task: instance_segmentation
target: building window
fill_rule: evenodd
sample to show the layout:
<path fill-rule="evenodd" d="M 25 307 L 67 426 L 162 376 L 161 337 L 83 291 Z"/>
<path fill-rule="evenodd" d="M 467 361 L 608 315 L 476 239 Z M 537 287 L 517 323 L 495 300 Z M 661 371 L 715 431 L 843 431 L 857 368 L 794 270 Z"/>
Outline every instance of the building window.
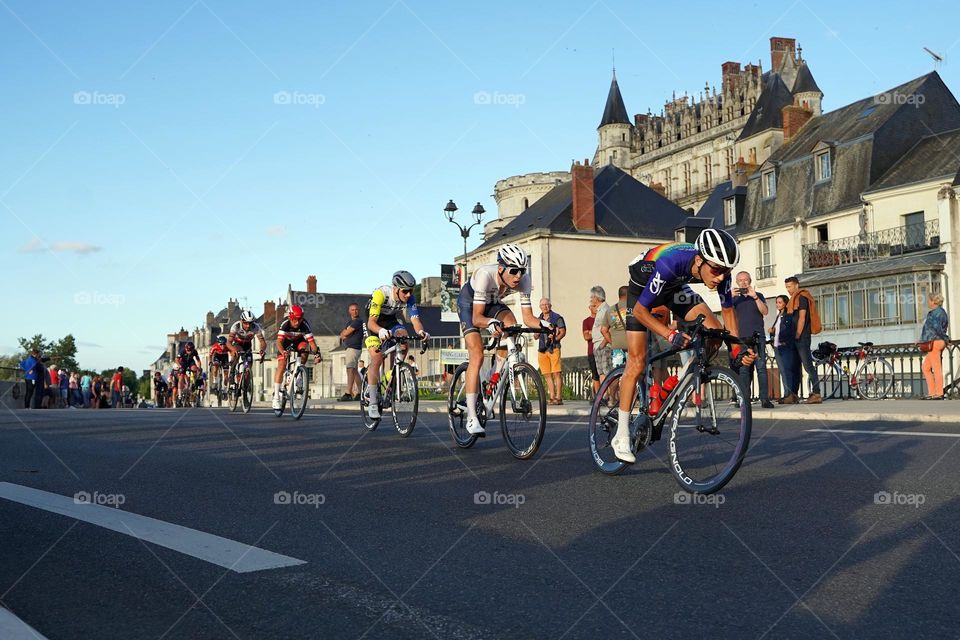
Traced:
<path fill-rule="evenodd" d="M 525 211 L 529 206 L 529 202 L 528 198 L 523 198 L 522 205 L 522 210 Z"/>
<path fill-rule="evenodd" d="M 704 163 L 704 185 L 706 189 L 712 186 L 712 172 L 711 155 L 706 155 Z"/>
<path fill-rule="evenodd" d="M 815 239 L 816 243 L 822 243 L 824 244 L 828 242 L 828 228 L 826 224 L 822 224 L 814 227 Z"/>
<path fill-rule="evenodd" d="M 810 287 L 811 293 L 817 301 L 825 331 L 883 326 L 913 325 L 925 316 L 927 311 L 926 296 L 928 291 L 939 291 L 939 272 L 923 272 L 888 276 L 861 281 Z"/>
<path fill-rule="evenodd" d="M 684 163 L 683 167 L 684 177 L 684 195 L 689 195 L 691 190 L 691 172 L 689 163 Z"/>
<path fill-rule="evenodd" d="M 767 237 L 759 239 L 758 244 L 758 255 L 759 261 L 757 273 L 758 280 L 770 278 L 774 277 L 774 269 L 775 265 L 772 262 L 772 241 L 771 237 Z"/>
<path fill-rule="evenodd" d="M 763 190 L 763 194 L 764 198 L 774 198 L 776 195 L 776 175 L 775 171 L 769 171 L 764 173 L 762 178 Z"/>
<path fill-rule="evenodd" d="M 614 164 L 615 159 L 616 161 L 617 154 L 617 150 L 613 150 L 611 155 L 609 161 L 610 164 Z"/>
<path fill-rule="evenodd" d="M 724 220 L 726 226 L 731 226 L 737 224 L 736 213 L 736 208 L 735 197 L 730 197 L 723 200 L 724 206 Z"/>
<path fill-rule="evenodd" d="M 625 142 L 626 137 L 625 133 L 622 133 L 621 136 L 621 141 Z"/>
<path fill-rule="evenodd" d="M 925 236 L 924 213 L 921 211 L 903 215 L 904 223 L 906 248 L 916 249 L 925 245 Z"/>
<path fill-rule="evenodd" d="M 824 152 L 817 154 L 815 158 L 816 178 L 817 182 L 820 182 L 830 180 L 832 175 L 831 159 L 829 150 Z"/>

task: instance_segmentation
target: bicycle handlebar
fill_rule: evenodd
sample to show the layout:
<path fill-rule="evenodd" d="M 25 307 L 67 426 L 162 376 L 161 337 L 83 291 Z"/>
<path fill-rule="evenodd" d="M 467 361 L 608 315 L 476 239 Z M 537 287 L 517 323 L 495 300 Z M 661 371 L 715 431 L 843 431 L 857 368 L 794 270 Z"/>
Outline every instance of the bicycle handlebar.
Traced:
<path fill-rule="evenodd" d="M 549 329 L 543 327 L 531 328 L 520 324 L 509 326 L 501 326 L 501 337 L 491 335 L 489 340 L 484 345 L 484 350 L 490 350 L 494 349 L 502 337 L 505 337 L 522 334 L 556 334 L 556 327 Z"/>
<path fill-rule="evenodd" d="M 422 341 L 422 347 L 420 351 L 421 355 L 426 352 L 428 344 L 429 343 L 418 335 L 408 336 L 393 336 L 382 342 L 380 346 L 376 349 L 376 353 L 382 353 L 386 346 L 388 352 L 395 345 L 401 345 L 409 342 Z"/>

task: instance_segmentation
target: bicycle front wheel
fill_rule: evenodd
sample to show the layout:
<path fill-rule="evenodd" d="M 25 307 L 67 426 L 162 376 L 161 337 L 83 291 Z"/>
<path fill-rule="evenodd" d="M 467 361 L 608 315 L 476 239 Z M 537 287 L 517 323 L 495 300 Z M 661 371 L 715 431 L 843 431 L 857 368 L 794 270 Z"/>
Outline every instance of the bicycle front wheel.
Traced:
<path fill-rule="evenodd" d="M 293 377 L 290 390 L 291 406 L 291 416 L 295 419 L 299 420 L 303 415 L 306 409 L 308 393 L 308 381 L 305 367 L 300 367 L 296 371 Z"/>
<path fill-rule="evenodd" d="M 465 386 L 468 363 L 462 363 L 455 371 L 452 378 L 448 397 L 448 423 L 455 444 L 461 448 L 470 448 L 476 443 L 478 436 L 470 434 L 466 428 L 468 415 Z M 479 393 L 476 404 L 477 416 L 483 426 L 486 422 L 486 416 Z"/>
<path fill-rule="evenodd" d="M 244 413 L 249 413 L 251 409 L 253 396 L 252 381 L 250 371 L 245 369 L 241 377 L 239 394 L 241 395 L 242 408 Z"/>
<path fill-rule="evenodd" d="M 392 385 L 393 391 L 392 412 L 396 428 L 401 437 L 408 437 L 412 432 L 417 422 L 419 395 L 417 376 L 412 366 L 406 363 L 400 363 Z"/>
<path fill-rule="evenodd" d="M 670 468 L 682 488 L 687 492 L 709 494 L 720 490 L 735 474 L 741 465 L 747 450 L 751 432 L 752 414 L 750 401 L 735 373 L 727 368 L 713 367 L 702 372 L 700 398 L 696 397 L 698 384 L 691 384 L 686 388 L 672 410 L 669 446 Z M 687 406 L 692 395 L 694 401 Z"/>
<path fill-rule="evenodd" d="M 862 399 L 877 400 L 888 397 L 893 390 L 895 382 L 895 376 L 892 364 L 884 358 L 868 358 L 859 367 L 856 374 L 857 384 L 857 393 Z"/>
<path fill-rule="evenodd" d="M 503 437 L 512 455 L 518 459 L 528 459 L 536 453 L 542 441 L 545 429 L 546 417 L 546 397 L 543 381 L 538 371 L 530 363 L 523 362 L 513 366 L 509 373 L 510 378 L 507 382 L 500 399 L 500 418 Z"/>
<path fill-rule="evenodd" d="M 816 365 L 823 399 L 836 399 L 841 397 L 842 393 L 843 370 L 837 364 L 830 362 L 823 362 Z"/>

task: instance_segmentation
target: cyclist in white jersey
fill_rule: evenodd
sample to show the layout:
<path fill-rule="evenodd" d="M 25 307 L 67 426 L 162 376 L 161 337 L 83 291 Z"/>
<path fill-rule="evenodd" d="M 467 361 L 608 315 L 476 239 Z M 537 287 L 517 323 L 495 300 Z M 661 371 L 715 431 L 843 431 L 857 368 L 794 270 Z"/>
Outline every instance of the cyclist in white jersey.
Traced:
<path fill-rule="evenodd" d="M 514 293 L 519 293 L 523 324 L 530 328 L 552 328 L 551 323 L 538 319 L 533 313 L 531 299 L 532 286 L 528 268 L 528 256 L 524 250 L 514 244 L 505 244 L 498 251 L 497 264 L 484 266 L 477 269 L 462 289 L 458 301 L 458 314 L 469 357 L 465 383 L 465 396 L 468 414 L 467 431 L 471 434 L 483 436 L 485 432 L 476 415 L 476 398 L 479 388 L 479 374 L 483 361 L 483 343 L 479 331 L 485 327 L 493 336 L 501 336 L 501 327 L 517 325 L 515 316 L 508 306 L 502 303 L 503 298 Z M 506 356 L 506 346 L 497 349 L 495 368 L 499 368 Z"/>

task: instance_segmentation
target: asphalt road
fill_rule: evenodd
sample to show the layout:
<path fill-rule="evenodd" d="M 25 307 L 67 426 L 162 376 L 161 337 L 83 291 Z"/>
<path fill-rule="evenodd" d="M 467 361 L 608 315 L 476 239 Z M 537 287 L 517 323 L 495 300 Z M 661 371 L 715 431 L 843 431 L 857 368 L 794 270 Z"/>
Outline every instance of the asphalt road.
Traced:
<path fill-rule="evenodd" d="M 466 451 L 453 449 L 442 415 L 426 415 L 408 440 L 386 425 L 368 434 L 354 414 L 311 412 L 299 422 L 260 411 L 245 416 L 206 410 L 53 411 L 6 412 L 0 416 L 0 602 L 0 636 L 18 638 L 475 638 L 956 638 L 960 632 L 956 587 L 960 582 L 960 509 L 957 498 L 960 424 L 756 422 L 747 462 L 723 493 L 701 504 L 677 503 L 678 486 L 664 464 L 649 453 L 622 476 L 606 477 L 594 471 L 586 446 L 585 418 L 567 417 L 551 420 L 541 452 L 530 462 L 514 461 L 496 435 Z M 31 488 L 66 497 L 89 493 L 98 517 L 136 513 L 159 521 L 156 543 L 130 535 L 138 525 L 125 523 L 113 529 L 17 501 L 9 496 L 46 496 L 35 504 L 58 501 Z M 247 562 L 269 551 L 287 557 L 291 565 L 238 571 L 236 563 L 209 560 L 239 545 Z M 663 441 L 650 452 L 663 458 Z"/>

